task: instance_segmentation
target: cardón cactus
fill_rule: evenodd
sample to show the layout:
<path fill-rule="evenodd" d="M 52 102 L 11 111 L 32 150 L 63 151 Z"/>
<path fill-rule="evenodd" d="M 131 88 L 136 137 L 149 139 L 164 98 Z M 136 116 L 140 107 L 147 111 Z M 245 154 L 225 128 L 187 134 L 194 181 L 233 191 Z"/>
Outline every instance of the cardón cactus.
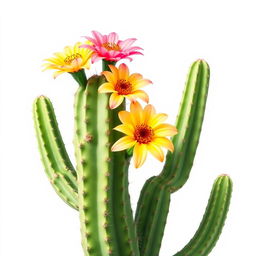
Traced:
<path fill-rule="evenodd" d="M 73 47 L 66 47 L 64 53 L 57 53 L 55 58 L 47 59 L 46 69 L 56 69 L 55 76 L 65 72 L 70 73 L 79 84 L 75 97 L 74 111 L 75 117 L 75 125 L 74 142 L 77 168 L 72 165 L 64 145 L 51 101 L 45 96 L 38 97 L 34 102 L 33 109 L 35 127 L 39 148 L 46 173 L 53 187 L 59 196 L 69 205 L 80 212 L 82 244 L 85 256 L 158 256 L 168 214 L 171 194 L 179 190 L 187 181 L 192 167 L 199 139 L 203 121 L 207 97 L 210 72 L 208 64 L 204 60 L 199 60 L 193 63 L 189 71 L 184 93 L 176 123 L 176 127 L 163 123 L 167 116 L 163 114 L 157 114 L 153 106 L 148 104 L 144 109 L 137 101 L 137 97 L 148 103 L 148 95 L 140 88 L 152 82 L 137 73 L 129 75 L 129 69 L 125 64 L 115 67 L 116 62 L 135 54 L 141 54 L 141 48 L 133 46 L 135 39 L 119 40 L 116 32 L 103 36 L 99 32 L 93 31 L 93 37 L 86 37 L 91 42 L 84 44 L 78 43 Z M 196 233 L 189 243 L 174 256 L 187 256 L 208 255 L 216 243 L 222 230 L 230 202 L 232 189 L 232 183 L 228 175 L 221 175 L 214 183 L 207 207 L 202 221 Z M 135 167 L 139 167 L 144 163 L 148 151 L 160 161 L 164 161 L 164 155 L 161 147 L 166 147 L 168 151 L 162 172 L 146 181 L 141 192 L 134 219 L 131 206 L 128 185 L 128 172 L 131 156 L 133 155 Z M 94 62 L 102 58 L 103 63 L 103 74 L 95 75 L 87 79 L 84 69 L 90 66 L 90 58 Z M 131 113 L 125 110 L 125 99 L 131 100 Z M 173 143 L 167 137 L 173 136 Z M 125 137 L 120 133 L 126 133 Z"/>

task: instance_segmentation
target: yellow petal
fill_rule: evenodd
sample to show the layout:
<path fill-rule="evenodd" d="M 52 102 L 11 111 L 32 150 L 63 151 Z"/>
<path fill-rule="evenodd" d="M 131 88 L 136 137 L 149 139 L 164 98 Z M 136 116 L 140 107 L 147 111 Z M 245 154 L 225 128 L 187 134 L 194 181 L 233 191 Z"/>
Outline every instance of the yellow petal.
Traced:
<path fill-rule="evenodd" d="M 151 119 L 149 124 L 154 128 L 155 127 L 161 123 L 163 123 L 168 117 L 168 115 L 163 113 L 159 113 L 159 114 L 154 115 Z"/>
<path fill-rule="evenodd" d="M 134 147 L 133 155 L 134 163 L 135 168 L 138 168 L 142 166 L 146 159 L 147 155 L 147 146 L 145 144 L 141 144 L 137 143 Z"/>
<path fill-rule="evenodd" d="M 160 137 L 173 136 L 177 134 L 177 130 L 176 127 L 168 124 L 162 123 L 164 124 L 157 125 L 159 126 L 154 127 L 154 132 L 155 136 Z"/>
<path fill-rule="evenodd" d="M 112 72 L 114 77 L 115 77 L 116 81 L 119 80 L 119 72 L 117 68 L 113 65 L 109 65 L 109 67 L 111 71 Z"/>
<path fill-rule="evenodd" d="M 131 116 L 130 112 L 126 111 L 121 111 L 118 113 L 119 119 L 120 119 L 122 123 L 127 124 L 131 124 L 132 122 Z"/>
<path fill-rule="evenodd" d="M 123 137 L 116 142 L 114 144 L 111 149 L 111 151 L 115 152 L 116 151 L 120 151 L 130 148 L 135 145 L 136 142 L 132 137 L 126 136 L 124 137 Z"/>
<path fill-rule="evenodd" d="M 102 73 L 105 77 L 109 83 L 116 84 L 117 80 L 117 77 L 112 73 L 108 71 L 103 71 Z"/>
<path fill-rule="evenodd" d="M 146 106 L 145 107 L 143 111 L 143 119 L 145 124 L 148 124 L 150 119 L 153 117 L 151 116 L 154 116 L 156 111 L 153 105 L 149 104 Z"/>
<path fill-rule="evenodd" d="M 141 99 L 145 102 L 148 103 L 149 101 L 149 97 L 147 93 L 141 90 L 138 90 L 136 91 L 131 94 L 126 96 L 129 100 L 134 101 L 137 99 L 135 98 L 139 98 Z"/>
<path fill-rule="evenodd" d="M 61 74 L 65 73 L 65 71 L 56 71 L 55 73 L 54 71 L 53 77 L 54 79 Z"/>
<path fill-rule="evenodd" d="M 133 83 L 133 86 L 134 90 L 137 90 L 149 84 L 152 84 L 152 81 L 147 79 L 143 79 L 139 80 Z"/>
<path fill-rule="evenodd" d="M 138 80 L 140 80 L 144 77 L 140 74 L 138 73 L 134 73 L 130 75 L 128 79 L 129 82 L 133 84 Z"/>
<path fill-rule="evenodd" d="M 110 83 L 104 83 L 98 88 L 98 92 L 101 93 L 106 93 L 113 92 L 115 91 L 112 84 Z"/>
<path fill-rule="evenodd" d="M 114 109 L 118 107 L 123 101 L 124 97 L 121 95 L 116 94 L 118 93 L 112 93 L 109 100 L 109 107 L 112 109 Z"/>
<path fill-rule="evenodd" d="M 161 137 L 159 138 L 155 138 L 152 143 L 153 143 L 159 146 L 162 146 L 166 148 L 172 152 L 174 151 L 174 146 L 172 142 L 171 140 L 170 142 L 170 140 L 166 138 Z"/>
<path fill-rule="evenodd" d="M 151 143 L 147 145 L 147 148 L 150 153 L 157 159 L 162 162 L 164 161 L 164 155 L 163 151 L 160 147 L 153 143 Z"/>
<path fill-rule="evenodd" d="M 129 70 L 126 64 L 123 63 L 119 65 L 119 79 L 123 79 L 127 81 L 129 76 Z"/>
<path fill-rule="evenodd" d="M 121 124 L 114 128 L 114 130 L 121 132 L 129 136 L 133 137 L 134 133 L 134 129 L 131 125 L 127 124 Z"/>
<path fill-rule="evenodd" d="M 133 123 L 133 124 L 137 125 L 135 124 L 141 124 L 142 120 L 142 114 L 143 110 L 139 102 L 135 101 L 133 101 L 130 105 L 131 116 Z"/>

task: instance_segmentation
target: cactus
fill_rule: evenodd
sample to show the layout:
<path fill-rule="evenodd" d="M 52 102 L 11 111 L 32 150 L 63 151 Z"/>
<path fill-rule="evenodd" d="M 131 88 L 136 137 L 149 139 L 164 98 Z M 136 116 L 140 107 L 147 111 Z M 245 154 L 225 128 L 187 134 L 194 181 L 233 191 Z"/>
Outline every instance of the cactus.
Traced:
<path fill-rule="evenodd" d="M 79 211 L 81 228 L 82 245 L 85 256 L 158 256 L 168 214 L 171 194 L 179 190 L 187 181 L 192 167 L 201 131 L 207 97 L 209 80 L 209 66 L 205 61 L 199 60 L 193 63 L 189 72 L 184 93 L 176 123 L 178 134 L 173 138 L 174 152 L 168 152 L 162 172 L 158 175 L 148 179 L 142 189 L 134 219 L 132 212 L 128 187 L 128 170 L 133 149 L 114 152 L 112 145 L 123 136 L 117 130 L 122 130 L 120 125 L 123 121 L 120 113 L 125 114 L 125 101 L 119 102 L 119 106 L 112 109 L 108 105 L 110 98 L 107 93 L 99 93 L 103 85 L 107 82 L 110 75 L 106 72 L 101 75 L 93 75 L 88 80 L 82 67 L 74 71 L 73 58 L 80 58 L 85 55 L 86 61 L 82 64 L 86 67 L 89 53 L 77 47 L 80 43 L 76 45 L 75 52 L 63 61 L 71 67 L 65 71 L 70 73 L 79 84 L 75 97 L 74 111 L 75 121 L 74 146 L 77 166 L 74 168 L 69 158 L 59 130 L 57 121 L 51 101 L 45 96 L 38 97 L 33 104 L 34 123 L 40 152 L 45 171 L 53 187 L 59 196 L 69 205 Z M 231 197 L 232 183 L 228 175 L 222 175 L 215 181 L 204 217 L 197 232 L 188 244 L 174 256 L 188 256 L 208 255 L 216 243 L 223 228 Z M 113 67 L 119 59 L 103 59 L 103 71 L 117 72 Z M 112 43 L 104 47 L 111 49 L 120 50 L 121 46 L 116 46 Z M 56 60 L 53 64 L 47 64 L 47 68 L 56 69 Z M 146 101 L 146 96 L 140 92 L 142 96 Z M 119 67 L 124 73 L 124 66 Z M 63 65 L 59 72 L 63 72 Z M 126 56 L 124 50 L 122 57 Z M 90 50 L 95 49 L 90 45 Z M 157 151 L 161 156 L 161 151 Z"/>

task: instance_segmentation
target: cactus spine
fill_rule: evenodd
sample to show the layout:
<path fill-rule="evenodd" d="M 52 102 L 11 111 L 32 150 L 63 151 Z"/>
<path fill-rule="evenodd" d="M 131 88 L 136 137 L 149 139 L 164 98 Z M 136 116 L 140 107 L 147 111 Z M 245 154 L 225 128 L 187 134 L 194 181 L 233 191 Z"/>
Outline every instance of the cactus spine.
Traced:
<path fill-rule="evenodd" d="M 123 135 L 112 129 L 120 123 L 117 112 L 124 109 L 125 103 L 113 111 L 108 108 L 108 94 L 98 94 L 98 88 L 104 81 L 104 77 L 95 75 L 87 80 L 83 71 L 71 74 L 79 84 L 75 97 L 74 109 L 75 113 L 75 128 L 74 141 L 77 169 L 74 168 L 67 154 L 58 126 L 53 107 L 49 99 L 43 96 L 36 99 L 33 106 L 34 120 L 37 137 L 42 160 L 46 173 L 59 196 L 74 209 L 79 210 L 81 227 L 82 243 L 85 256 L 158 256 L 169 209 L 170 196 L 184 185 L 188 178 L 192 167 L 200 135 L 204 114 L 208 90 L 209 76 L 209 68 L 207 63 L 201 59 L 192 64 L 188 76 L 176 124 L 179 133 L 173 140 L 175 148 L 174 154 L 168 153 L 164 167 L 160 174 L 147 180 L 141 192 L 136 211 L 135 220 L 133 218 L 128 188 L 128 171 L 130 158 L 128 153 L 124 151 L 114 153 L 110 151 L 110 146 Z M 189 243 L 179 252 L 174 256 L 195 256 L 199 255 L 207 256 L 217 241 L 223 227 L 231 197 L 232 184 L 229 176 L 220 176 L 214 184 L 205 214 L 198 230 Z M 103 61 L 103 69 L 108 70 L 107 62 Z"/>

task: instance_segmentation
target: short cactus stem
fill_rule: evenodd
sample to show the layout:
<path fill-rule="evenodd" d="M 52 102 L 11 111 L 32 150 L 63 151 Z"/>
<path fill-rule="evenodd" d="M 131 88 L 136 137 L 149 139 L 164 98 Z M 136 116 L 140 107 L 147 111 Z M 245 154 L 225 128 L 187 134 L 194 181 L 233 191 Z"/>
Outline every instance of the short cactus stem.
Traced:
<path fill-rule="evenodd" d="M 116 61 L 112 61 L 102 60 L 102 70 L 105 71 L 110 71 L 109 65 L 114 65 L 115 67 Z"/>
<path fill-rule="evenodd" d="M 87 79 L 84 69 L 82 69 L 76 72 L 70 72 L 70 73 L 72 76 L 76 81 L 79 85 L 80 86 L 86 86 L 87 82 Z"/>

